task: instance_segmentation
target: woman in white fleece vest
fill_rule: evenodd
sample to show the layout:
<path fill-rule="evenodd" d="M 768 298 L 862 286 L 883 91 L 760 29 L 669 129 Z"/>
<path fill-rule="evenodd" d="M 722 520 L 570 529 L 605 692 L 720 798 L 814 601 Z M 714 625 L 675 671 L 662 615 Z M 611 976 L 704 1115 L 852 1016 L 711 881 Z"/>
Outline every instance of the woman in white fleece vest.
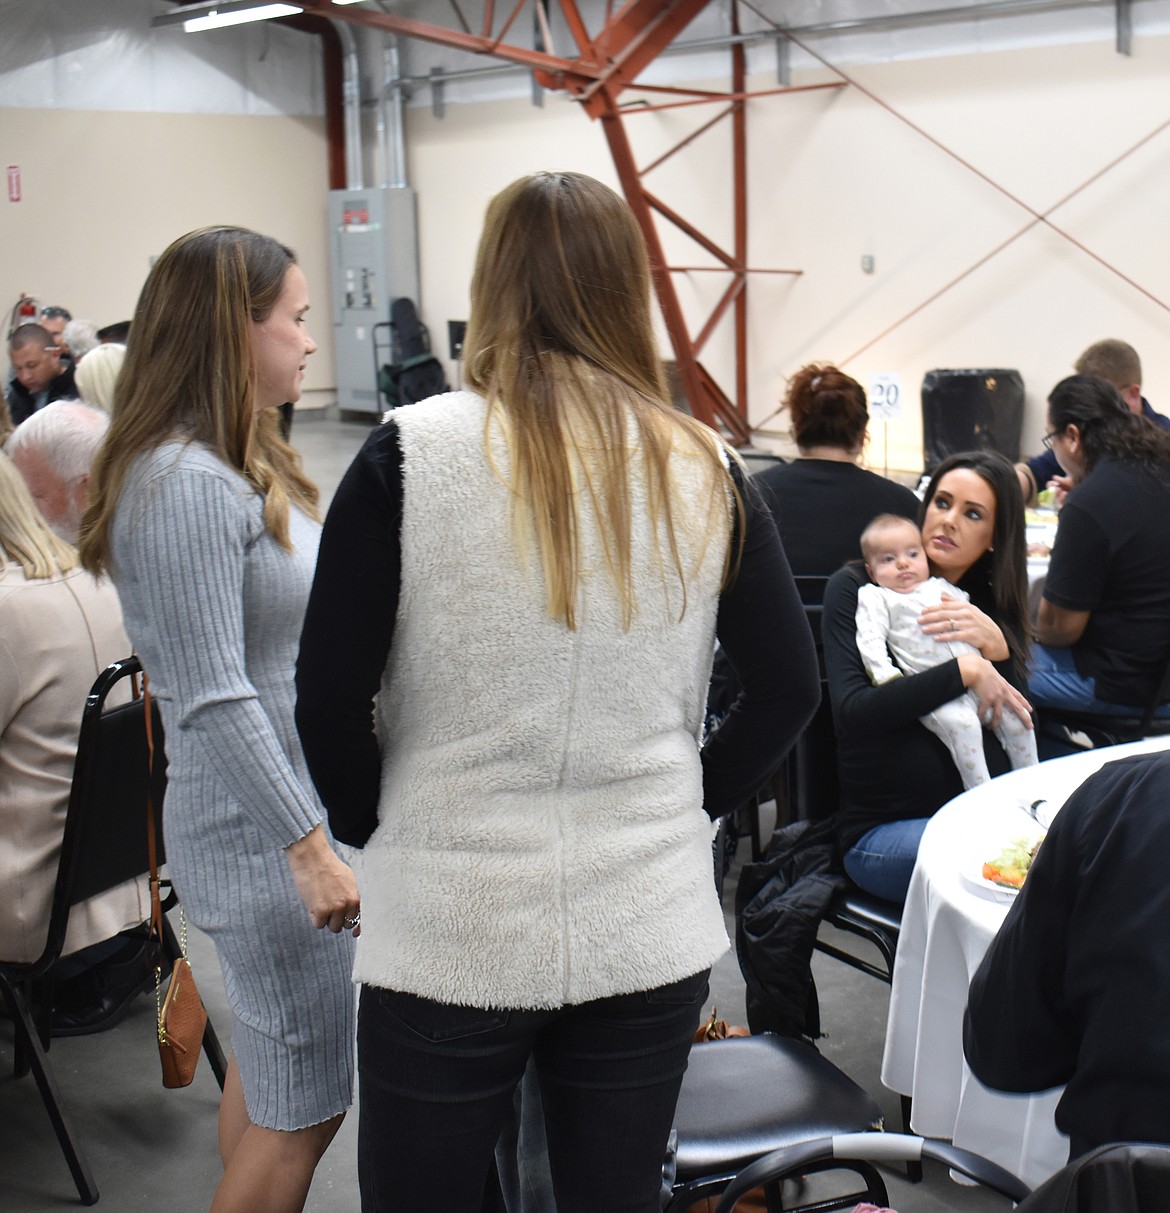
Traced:
<path fill-rule="evenodd" d="M 363 1210 L 430 1210 L 437 1176 L 450 1213 L 478 1211 L 497 1138 L 530 1055 L 539 1071 L 557 1210 L 656 1211 L 662 1158 L 711 963 L 728 947 L 712 878 L 711 819 L 741 805 L 778 762 L 816 706 L 817 676 L 808 629 L 770 516 L 746 495 L 738 468 L 712 432 L 671 408 L 652 331 L 647 260 L 634 217 L 616 193 L 584 175 L 543 173 L 515 182 L 491 203 L 475 269 L 466 357 L 472 390 L 394 410 L 368 441 L 340 487 L 326 523 L 298 666 L 298 728 L 335 837 L 355 847 L 363 920 L 354 975 L 363 986 L 358 1037 L 361 1114 L 359 1149 Z M 727 724 L 701 750 L 700 725 L 717 632 L 746 688 Z"/>

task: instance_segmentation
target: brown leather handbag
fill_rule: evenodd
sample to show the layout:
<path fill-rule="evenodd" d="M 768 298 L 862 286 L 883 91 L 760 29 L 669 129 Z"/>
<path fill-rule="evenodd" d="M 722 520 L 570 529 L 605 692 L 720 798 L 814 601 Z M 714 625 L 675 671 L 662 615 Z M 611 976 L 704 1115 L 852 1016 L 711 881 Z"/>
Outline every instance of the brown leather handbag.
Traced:
<path fill-rule="evenodd" d="M 161 992 L 162 980 L 161 964 L 155 964 L 157 1035 L 165 1089 L 185 1087 L 193 1081 L 198 1063 L 207 1017 L 187 955 L 186 919 L 180 905 L 180 956 L 175 959 L 164 999 Z M 163 954 L 163 914 L 160 896 L 152 780 L 148 780 L 147 804 L 151 911 L 149 935 L 160 959 Z M 152 775 L 154 755 L 152 703 L 145 672 L 143 678 L 144 713 L 149 764 Z"/>

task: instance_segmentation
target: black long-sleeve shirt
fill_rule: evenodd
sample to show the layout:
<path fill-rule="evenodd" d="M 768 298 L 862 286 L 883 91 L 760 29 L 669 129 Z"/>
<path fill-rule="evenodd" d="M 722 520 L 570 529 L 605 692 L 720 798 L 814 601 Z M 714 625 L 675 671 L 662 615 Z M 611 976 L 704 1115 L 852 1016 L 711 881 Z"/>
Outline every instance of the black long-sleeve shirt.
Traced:
<path fill-rule="evenodd" d="M 374 729 L 373 705 L 393 641 L 400 586 L 404 476 L 397 426 L 390 422 L 373 431 L 342 480 L 326 518 L 297 667 L 297 723 L 308 764 L 335 837 L 354 846 L 364 845 L 376 826 L 381 777 L 381 757 Z M 715 819 L 746 803 L 778 765 L 815 710 L 819 697 L 818 674 L 811 634 L 772 519 L 739 478 L 746 506 L 743 556 L 736 578 L 720 597 L 716 634 L 741 682 L 742 691 L 730 714 L 702 751 L 704 808 Z"/>
<path fill-rule="evenodd" d="M 867 578 L 860 564 L 838 570 L 826 585 L 822 631 L 827 678 L 837 736 L 842 812 L 840 836 L 846 849 L 872 828 L 887 821 L 928 817 L 964 789 L 961 778 L 946 745 L 919 722 L 920 717 L 963 694 L 965 690 L 956 658 L 931 669 L 874 687 L 858 652 L 856 615 L 858 591 Z M 1010 770 L 1008 758 L 994 735 L 984 729 L 984 747 L 991 776 Z M 969 593 L 974 604 L 990 614 L 986 588 L 965 581 L 959 585 Z M 1018 686 L 1010 659 L 995 666 L 1004 677 Z"/>
<path fill-rule="evenodd" d="M 1071 1136 L 1070 1157 L 1078 1156 L 1099 1145 L 1119 1141 L 1170 1142 L 1170 953 L 1166 946 L 1166 925 L 1170 917 L 1170 753 L 1112 761 L 1083 783 L 1062 808 L 1034 860 L 1025 885 L 972 980 L 964 1026 L 964 1050 L 974 1074 L 989 1087 L 1012 1092 L 1036 1092 L 1067 1083 L 1056 1110 L 1056 1125 Z"/>

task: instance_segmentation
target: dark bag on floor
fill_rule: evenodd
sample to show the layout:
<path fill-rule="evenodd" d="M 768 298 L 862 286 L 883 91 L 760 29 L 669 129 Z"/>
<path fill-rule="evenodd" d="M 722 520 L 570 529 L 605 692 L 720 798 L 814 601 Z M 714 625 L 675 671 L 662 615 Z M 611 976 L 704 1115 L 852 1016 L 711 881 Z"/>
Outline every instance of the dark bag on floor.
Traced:
<path fill-rule="evenodd" d="M 743 867 L 736 892 L 736 950 L 745 981 L 748 1022 L 753 1033 L 769 1032 L 814 1040 L 820 1036 L 819 1004 L 810 964 L 819 925 L 834 895 L 849 884 L 840 869 L 833 820 L 797 821 L 775 832 L 763 860 Z"/>

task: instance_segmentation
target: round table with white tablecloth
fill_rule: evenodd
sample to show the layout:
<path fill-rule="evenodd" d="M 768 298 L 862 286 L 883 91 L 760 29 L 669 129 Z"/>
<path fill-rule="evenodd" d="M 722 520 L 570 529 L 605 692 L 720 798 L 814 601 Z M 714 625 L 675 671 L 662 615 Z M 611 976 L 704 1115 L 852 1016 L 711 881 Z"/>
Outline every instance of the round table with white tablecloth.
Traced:
<path fill-rule="evenodd" d="M 911 1127 L 922 1136 L 946 1139 L 995 1161 L 1035 1186 L 1067 1162 L 1068 1139 L 1056 1129 L 1053 1117 L 1061 1089 L 1032 1095 L 1000 1093 L 986 1088 L 972 1075 L 962 1055 L 962 1022 L 969 984 L 1015 896 L 981 879 L 980 868 L 1016 838 L 1032 838 L 1043 831 L 1024 809 L 1037 800 L 1040 819 L 1048 822 L 1080 783 L 1111 759 L 1170 748 L 1170 737 L 1159 738 L 1077 754 L 1009 773 L 956 797 L 933 816 L 923 834 L 905 905 L 895 963 L 881 1079 L 887 1087 L 913 1099 Z"/>

